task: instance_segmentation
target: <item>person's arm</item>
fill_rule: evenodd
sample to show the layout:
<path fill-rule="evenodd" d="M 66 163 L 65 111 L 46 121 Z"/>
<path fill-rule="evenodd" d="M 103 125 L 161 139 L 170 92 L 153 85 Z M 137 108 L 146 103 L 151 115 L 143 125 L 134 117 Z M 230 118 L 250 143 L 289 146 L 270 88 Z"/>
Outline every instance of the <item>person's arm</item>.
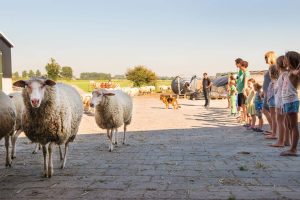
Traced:
<path fill-rule="evenodd" d="M 249 79 L 247 75 L 246 74 L 245 72 L 244 75 L 245 76 L 244 79 L 244 84 L 243 93 L 246 97 L 247 96 L 246 91 L 247 87 L 248 89 L 248 85 L 247 82 L 248 84 L 248 79 Z"/>
<path fill-rule="evenodd" d="M 212 85 L 212 83 L 210 79 L 208 79 L 209 81 L 209 86 L 208 84 L 207 89 L 209 89 Z"/>

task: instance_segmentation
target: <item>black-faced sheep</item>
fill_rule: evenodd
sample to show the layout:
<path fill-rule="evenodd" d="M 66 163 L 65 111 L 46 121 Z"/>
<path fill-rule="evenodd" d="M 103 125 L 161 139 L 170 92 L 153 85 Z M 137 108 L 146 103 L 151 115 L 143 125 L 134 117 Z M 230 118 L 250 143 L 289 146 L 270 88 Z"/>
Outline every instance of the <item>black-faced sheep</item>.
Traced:
<path fill-rule="evenodd" d="M 83 113 L 83 108 L 80 96 L 74 88 L 65 84 L 59 83 L 57 84 L 53 81 L 49 79 L 39 78 L 34 77 L 29 80 L 21 80 L 14 83 L 14 86 L 22 87 L 24 88 L 22 93 L 24 101 L 25 107 L 23 114 L 23 129 L 26 136 L 33 142 L 42 144 L 44 159 L 44 177 L 51 177 L 53 173 L 52 154 L 52 148 L 53 144 L 61 145 L 64 144 L 65 148 L 63 160 L 61 168 L 65 167 L 68 145 L 71 142 L 75 139 Z M 47 155 L 49 151 L 49 160 L 47 163 Z M 47 149 L 46 144 L 49 144 Z"/>

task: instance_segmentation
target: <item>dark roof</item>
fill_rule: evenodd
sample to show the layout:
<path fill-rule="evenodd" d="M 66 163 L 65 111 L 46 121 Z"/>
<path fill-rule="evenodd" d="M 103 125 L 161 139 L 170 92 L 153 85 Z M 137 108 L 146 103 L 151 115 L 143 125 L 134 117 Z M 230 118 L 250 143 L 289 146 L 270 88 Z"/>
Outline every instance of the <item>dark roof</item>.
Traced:
<path fill-rule="evenodd" d="M 3 33 L 0 32 L 0 39 L 3 40 L 11 49 L 13 46 L 13 44 L 5 37 Z"/>

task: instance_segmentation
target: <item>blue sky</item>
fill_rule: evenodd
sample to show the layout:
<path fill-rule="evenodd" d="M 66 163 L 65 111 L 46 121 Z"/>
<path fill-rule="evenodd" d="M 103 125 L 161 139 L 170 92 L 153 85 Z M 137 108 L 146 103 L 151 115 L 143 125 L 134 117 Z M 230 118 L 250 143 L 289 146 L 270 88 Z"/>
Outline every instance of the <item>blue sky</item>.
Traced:
<path fill-rule="evenodd" d="M 92 71 L 116 74 L 124 74 L 128 68 L 137 65 L 144 65 L 155 71 L 159 75 L 181 75 L 190 76 L 195 74 L 199 75 L 205 72 L 212 74 L 218 72 L 235 71 L 234 58 L 241 57 L 248 61 L 250 65 L 250 70 L 262 70 L 266 68 L 263 57 L 266 51 L 273 50 L 280 54 L 290 50 L 300 51 L 300 1 L 292 0 L 197 0 L 111 0 L 102 1 L 82 0 L 25 0 L 14 1 L 0 0 L 1 9 L 0 16 L 0 29 L 11 41 L 15 46 L 12 51 L 13 57 L 13 71 L 21 71 L 25 69 L 39 69 L 44 71 L 44 67 L 51 57 L 55 58 L 61 66 L 71 66 L 77 75 L 84 71 Z"/>

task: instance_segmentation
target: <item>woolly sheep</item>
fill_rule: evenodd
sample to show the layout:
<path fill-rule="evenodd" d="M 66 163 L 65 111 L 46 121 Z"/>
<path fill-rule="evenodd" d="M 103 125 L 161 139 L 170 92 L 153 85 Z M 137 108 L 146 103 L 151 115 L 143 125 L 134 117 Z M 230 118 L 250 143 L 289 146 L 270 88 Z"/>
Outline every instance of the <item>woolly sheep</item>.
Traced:
<path fill-rule="evenodd" d="M 34 77 L 29 80 L 19 80 L 12 85 L 24 88 L 22 93 L 24 101 L 25 107 L 22 118 L 23 120 L 23 129 L 26 135 L 32 142 L 39 143 L 42 145 L 44 160 L 44 176 L 49 178 L 53 175 L 52 148 L 53 144 L 61 145 L 64 144 L 65 148 L 64 155 L 61 167 L 63 169 L 65 166 L 69 142 L 71 142 L 75 139 L 83 113 L 83 105 L 79 94 L 73 87 L 60 83 L 56 84 L 53 80 Z M 49 160 L 47 163 L 47 156 L 49 150 Z M 49 144 L 47 149 L 46 144 Z"/>
<path fill-rule="evenodd" d="M 5 92 L 0 91 L 0 141 L 3 137 L 5 138 L 6 156 L 6 166 L 11 166 L 11 158 L 9 154 L 9 139 L 12 135 L 14 131 L 14 129 L 16 118 L 16 110 L 14 105 L 10 98 L 4 93 Z"/>
<path fill-rule="evenodd" d="M 103 129 L 107 129 L 107 135 L 110 141 L 109 151 L 113 151 L 113 143 L 117 144 L 117 128 L 121 127 L 124 123 L 124 129 L 123 144 L 125 144 L 125 138 L 127 127 L 131 122 L 132 116 L 132 108 L 133 106 L 131 97 L 127 94 L 119 90 L 114 91 L 110 91 L 102 89 L 94 90 L 92 94 L 91 107 L 95 107 L 95 120 L 98 126 Z M 115 141 L 113 141 L 114 132 L 115 130 Z"/>
<path fill-rule="evenodd" d="M 12 159 L 16 158 L 16 142 L 19 136 L 23 131 L 22 126 L 22 114 L 24 110 L 25 106 L 23 101 L 23 97 L 21 93 L 17 92 L 13 92 L 15 93 L 11 93 L 8 95 L 11 99 L 15 106 L 16 110 L 16 121 L 15 130 L 13 136 L 11 137 L 12 149 L 11 157 Z M 32 153 L 34 154 L 38 152 L 36 151 L 42 147 L 38 144 L 37 143 L 35 149 Z"/>

